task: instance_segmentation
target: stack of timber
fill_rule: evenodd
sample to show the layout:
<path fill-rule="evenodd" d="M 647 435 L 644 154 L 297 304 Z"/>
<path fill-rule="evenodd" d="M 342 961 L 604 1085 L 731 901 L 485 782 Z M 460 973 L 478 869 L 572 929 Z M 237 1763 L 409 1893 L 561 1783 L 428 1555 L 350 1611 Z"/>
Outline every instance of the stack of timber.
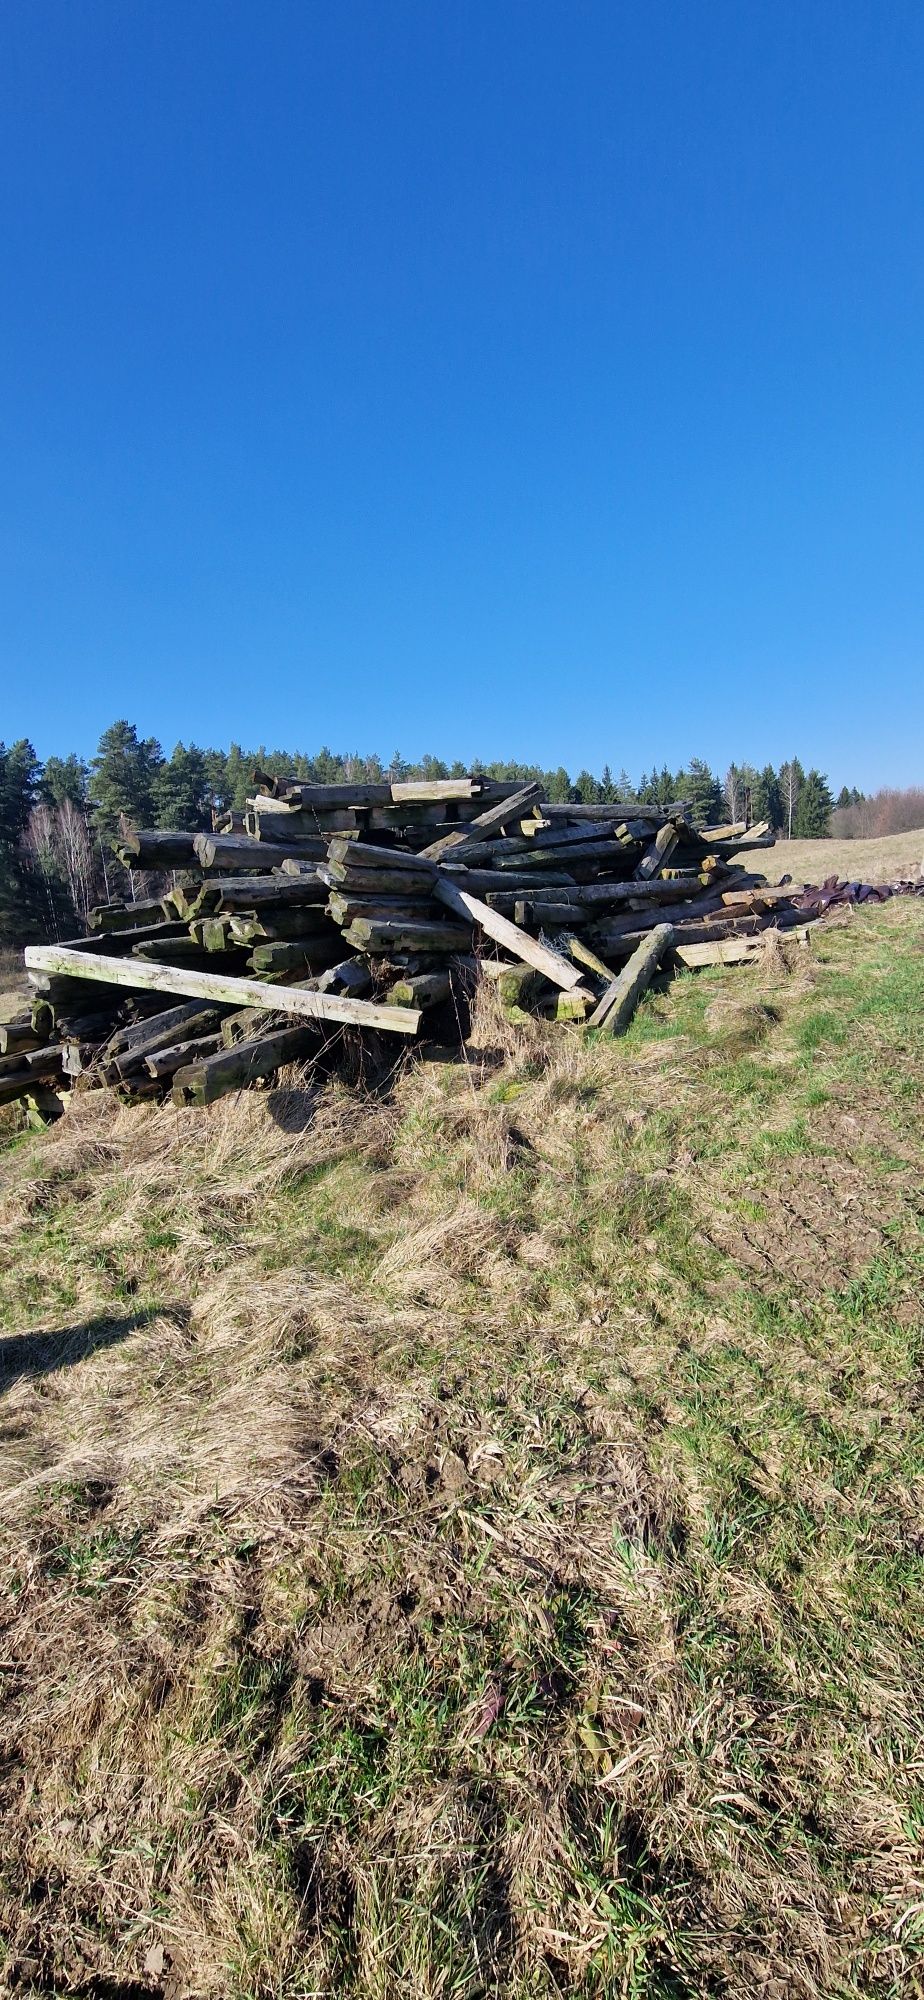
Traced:
<path fill-rule="evenodd" d="M 322 1053 L 347 1030 L 394 1038 L 463 1036 L 467 1001 L 479 976 L 496 978 L 502 1004 L 513 1019 L 534 1015 L 619 1032 L 657 969 L 745 960 L 760 948 L 761 932 L 806 926 L 797 885 L 770 887 L 748 858 L 773 844 L 768 828 L 731 824 L 696 830 L 682 801 L 667 808 L 543 803 L 540 785 L 469 777 L 424 783 L 319 786 L 256 774 L 246 813 L 228 815 L 209 833 L 141 829 L 122 835 L 115 846 L 133 881 L 143 871 L 144 895 L 93 910 L 87 936 L 25 952 L 34 999 L 30 1013 L 0 1032 L 0 1102 L 20 1097 L 36 1122 L 54 1115 L 67 1088 L 103 1084 L 131 1097 L 172 1095 L 176 1104 L 200 1103 Z"/>

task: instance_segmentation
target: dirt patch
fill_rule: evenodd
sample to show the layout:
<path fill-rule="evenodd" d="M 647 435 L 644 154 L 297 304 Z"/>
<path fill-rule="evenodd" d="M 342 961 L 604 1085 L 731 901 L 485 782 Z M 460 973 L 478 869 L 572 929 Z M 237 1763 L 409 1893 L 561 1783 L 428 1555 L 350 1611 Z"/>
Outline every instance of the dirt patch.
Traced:
<path fill-rule="evenodd" d="M 884 1248 L 887 1231 L 913 1206 L 920 1191 L 916 1176 L 897 1174 L 874 1178 L 866 1167 L 845 1157 L 796 1157 L 765 1177 L 736 1189 L 734 1195 L 714 1187 L 709 1189 L 710 1217 L 700 1230 L 705 1240 L 736 1261 L 743 1273 L 760 1281 L 793 1287 L 797 1298 L 818 1297 L 855 1279 Z"/>

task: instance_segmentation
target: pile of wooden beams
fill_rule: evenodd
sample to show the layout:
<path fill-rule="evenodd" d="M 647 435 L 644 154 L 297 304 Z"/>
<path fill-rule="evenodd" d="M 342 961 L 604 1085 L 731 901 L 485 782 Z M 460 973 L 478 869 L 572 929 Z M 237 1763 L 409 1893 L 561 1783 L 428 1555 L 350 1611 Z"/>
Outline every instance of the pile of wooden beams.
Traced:
<path fill-rule="evenodd" d="M 735 856 L 773 844 L 766 827 L 694 827 L 682 802 L 663 811 L 632 806 L 547 804 L 538 784 L 500 783 L 477 776 L 427 783 L 317 786 L 257 774 L 245 814 L 223 817 L 210 834 L 138 830 L 122 836 L 116 848 L 141 896 L 93 910 L 87 936 L 26 951 L 35 1000 L 30 1014 L 0 1033 L 0 1101 L 20 1096 L 36 1119 L 53 1114 L 52 1100 L 75 1079 L 112 1086 L 130 1096 L 159 1096 L 171 1089 L 176 1103 L 204 1102 L 313 1054 L 347 1029 L 400 1037 L 464 1032 L 465 1001 L 479 975 L 496 977 L 502 1003 L 514 1020 L 528 1013 L 619 1031 L 657 967 L 734 961 L 752 955 L 765 928 L 804 925 L 794 886 L 772 889 Z"/>

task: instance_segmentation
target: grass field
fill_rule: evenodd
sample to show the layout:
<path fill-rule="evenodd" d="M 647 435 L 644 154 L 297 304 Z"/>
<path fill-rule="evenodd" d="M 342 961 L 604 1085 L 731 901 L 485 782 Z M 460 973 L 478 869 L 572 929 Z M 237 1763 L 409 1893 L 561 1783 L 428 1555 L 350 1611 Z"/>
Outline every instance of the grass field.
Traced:
<path fill-rule="evenodd" d="M 781 841 L 763 855 L 743 855 L 739 858 L 749 866 L 753 863 L 774 883 L 788 872 L 795 880 L 819 883 L 827 876 L 835 873 L 842 879 L 882 883 L 904 878 L 916 880 L 924 869 L 924 828 L 913 832 L 867 840 Z"/>
<path fill-rule="evenodd" d="M 921 1364 L 924 1329 L 924 905 L 898 902 L 833 918 L 791 960 L 680 978 L 647 1000 L 622 1044 L 498 1022 L 487 995 L 464 1063 L 409 1063 L 380 1097 L 302 1078 L 192 1114 L 81 1097 L 50 1134 L 6 1141 L 2 1185 L 0 1788 L 0 1986 L 16 1994 L 271 2000 L 476 2000 L 912 1995 L 924 1993 L 924 1441 Z"/>

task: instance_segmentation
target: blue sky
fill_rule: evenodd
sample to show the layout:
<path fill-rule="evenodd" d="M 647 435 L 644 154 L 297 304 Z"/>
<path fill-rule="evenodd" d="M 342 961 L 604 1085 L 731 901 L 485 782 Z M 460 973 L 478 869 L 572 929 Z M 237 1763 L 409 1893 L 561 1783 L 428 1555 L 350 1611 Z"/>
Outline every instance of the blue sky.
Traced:
<path fill-rule="evenodd" d="M 921 673 L 924 656 L 924 11 L 904 0 L 734 0 L 555 0 L 296 0 L 35 0 L 0 19 L 0 675 L 0 736 L 86 753 L 118 713 L 162 739 L 320 746 L 638 769 L 687 758 L 805 759 L 863 787 L 924 780 Z"/>

